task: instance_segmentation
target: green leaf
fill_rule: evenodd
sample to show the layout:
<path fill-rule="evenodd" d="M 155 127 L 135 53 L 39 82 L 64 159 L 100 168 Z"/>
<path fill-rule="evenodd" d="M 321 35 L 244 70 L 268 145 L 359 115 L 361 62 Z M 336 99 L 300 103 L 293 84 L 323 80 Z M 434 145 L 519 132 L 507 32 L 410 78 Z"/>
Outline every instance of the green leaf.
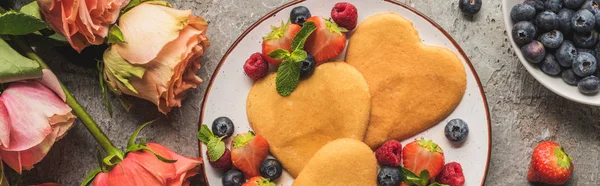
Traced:
<path fill-rule="evenodd" d="M 100 173 L 101 172 L 102 172 L 101 168 L 97 168 L 93 170 L 91 170 L 93 171 L 89 173 L 84 179 L 80 185 L 81 186 L 86 186 L 90 184 L 92 182 L 96 175 Z"/>
<path fill-rule="evenodd" d="M 137 137 L 143 128 L 144 128 L 148 125 L 156 121 L 158 118 L 151 121 L 147 122 L 143 124 L 134 131 L 134 132 L 131 136 L 128 142 L 128 147 L 133 146 L 135 143 L 135 139 L 136 141 Z"/>
<path fill-rule="evenodd" d="M 42 69 L 40 65 L 35 61 L 25 57 L 20 54 L 16 51 L 9 45 L 4 40 L 0 39 L 0 83 L 4 83 L 23 80 L 28 79 L 38 78 L 42 76 Z"/>
<path fill-rule="evenodd" d="M 333 21 L 330 20 L 332 19 L 328 19 L 324 21 L 326 22 L 325 23 L 326 27 L 330 32 L 335 33 L 341 35 L 343 31 L 344 32 L 348 32 L 348 30 L 346 28 L 340 27 Z"/>
<path fill-rule="evenodd" d="M 99 83 L 101 88 L 102 98 L 103 96 L 104 103 L 106 107 L 110 117 L 112 118 L 113 114 L 113 112 L 111 104 L 108 97 L 108 91 L 106 91 L 106 86 L 104 82 L 104 78 L 103 75 L 104 71 L 102 62 L 101 61 L 97 61 L 97 66 L 99 79 Z"/>
<path fill-rule="evenodd" d="M 302 50 L 295 50 L 292 54 L 290 58 L 293 62 L 300 62 L 306 59 L 308 55 L 308 53 L 306 51 Z"/>
<path fill-rule="evenodd" d="M 432 183 L 428 186 L 449 186 L 451 185 L 436 183 L 438 182 L 433 182 L 435 183 Z"/>
<path fill-rule="evenodd" d="M 105 52 L 103 56 L 103 61 L 105 66 L 104 71 L 105 69 L 105 76 L 109 76 L 108 79 L 109 83 L 120 83 L 124 87 L 125 87 L 133 93 L 138 94 L 137 90 L 133 86 L 129 81 L 129 78 L 135 77 L 142 78 L 144 74 L 146 69 L 144 66 L 136 65 L 130 63 L 120 56 L 117 50 L 113 47 L 109 47 Z M 108 86 L 114 91 L 116 87 Z M 113 81 L 115 78 L 117 82 Z"/>
<path fill-rule="evenodd" d="M 32 33 L 42 29 L 47 28 L 47 25 L 41 20 L 33 16 L 24 13 L 13 11 L 8 11 L 0 16 L 0 35 L 23 35 Z"/>
<path fill-rule="evenodd" d="M 224 154 L 225 150 L 225 143 L 220 139 L 222 138 L 211 138 L 207 144 L 207 151 L 209 156 L 209 160 L 212 162 L 214 162 L 218 160 Z"/>
<path fill-rule="evenodd" d="M 233 148 L 237 148 L 245 146 L 248 143 L 254 139 L 255 135 L 255 133 L 251 131 L 250 131 L 247 133 L 235 136 L 233 140 Z"/>
<path fill-rule="evenodd" d="M 108 44 L 119 43 L 126 43 L 125 39 L 124 38 L 123 34 L 119 27 L 117 25 L 113 25 L 109 30 L 108 34 L 107 41 Z"/>
<path fill-rule="evenodd" d="M 272 26 L 271 24 L 271 32 L 265 36 L 264 35 L 263 40 L 277 40 L 283 37 L 289 28 L 289 23 L 290 25 L 289 19 L 287 23 L 284 23 L 282 20 L 280 27 Z"/>
<path fill-rule="evenodd" d="M 21 12 L 28 15 L 32 16 L 40 20 L 42 20 L 42 18 L 38 3 L 36 2 L 38 1 L 32 1 L 32 2 L 24 6 L 20 9 L 20 13 Z"/>
<path fill-rule="evenodd" d="M 303 26 L 293 39 L 292 42 L 291 51 L 302 50 L 303 50 L 305 42 L 310 35 L 316 30 L 316 26 L 314 22 L 305 22 L 303 25 Z"/>
<path fill-rule="evenodd" d="M 278 93 L 282 96 L 289 96 L 295 89 L 298 85 L 300 77 L 300 75 L 301 63 L 295 62 L 291 60 L 287 59 L 289 60 L 284 60 L 280 66 L 279 67 L 277 72 L 276 83 L 276 89 Z"/>
<path fill-rule="evenodd" d="M 202 125 L 198 132 L 197 133 L 197 137 L 202 143 L 206 144 L 210 143 L 209 142 L 212 138 L 216 138 L 212 132 L 210 130 L 207 125 L 203 124 Z"/>
<path fill-rule="evenodd" d="M 106 167 L 103 163 L 103 160 L 101 151 L 97 149 L 97 154 L 96 152 L 97 159 L 99 166 L 100 169 L 104 172 L 106 171 Z"/>
<path fill-rule="evenodd" d="M 290 57 L 290 54 L 291 55 L 289 51 L 282 49 L 277 49 L 268 54 L 269 57 L 279 60 L 282 60 L 286 58 Z"/>
<path fill-rule="evenodd" d="M 427 186 L 427 184 L 429 180 L 429 173 L 427 170 L 423 170 L 420 174 L 420 176 L 417 176 L 416 174 L 409 170 L 403 167 L 400 167 L 401 176 L 402 182 L 403 182 L 410 186 Z M 422 177 L 425 176 L 427 177 Z"/>
<path fill-rule="evenodd" d="M 163 162 L 166 163 L 174 163 L 178 161 L 176 160 L 174 160 L 168 159 L 160 155 L 153 150 L 148 147 L 144 145 L 141 145 L 143 150 L 149 151 L 150 152 L 154 154 L 157 158 L 158 159 Z"/>

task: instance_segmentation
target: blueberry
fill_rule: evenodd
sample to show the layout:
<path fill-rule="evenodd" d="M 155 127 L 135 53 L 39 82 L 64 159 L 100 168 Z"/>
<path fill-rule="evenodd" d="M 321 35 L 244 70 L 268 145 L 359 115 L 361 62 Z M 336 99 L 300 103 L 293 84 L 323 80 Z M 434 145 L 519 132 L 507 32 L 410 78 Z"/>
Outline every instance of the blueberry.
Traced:
<path fill-rule="evenodd" d="M 595 25 L 595 16 L 590 11 L 583 9 L 578 11 L 573 15 L 573 16 L 571 20 L 572 29 L 576 32 L 583 33 L 591 31 L 594 27 Z"/>
<path fill-rule="evenodd" d="M 541 13 L 541 12 L 545 11 L 545 6 L 543 1 L 541 0 L 527 0 L 523 3 L 526 4 L 533 6 L 536 10 L 537 13 Z"/>
<path fill-rule="evenodd" d="M 459 7 L 463 14 L 464 14 L 468 16 L 473 16 L 479 12 L 482 6 L 482 0 L 459 0 Z"/>
<path fill-rule="evenodd" d="M 570 41 L 565 41 L 558 49 L 555 53 L 555 55 L 556 59 L 561 66 L 566 67 L 571 67 L 573 62 L 576 58 L 578 54 L 577 50 Z"/>
<path fill-rule="evenodd" d="M 301 73 L 301 77 L 308 77 L 312 75 L 316 67 L 316 62 L 314 58 L 311 54 L 308 54 L 306 59 L 302 61 Z"/>
<path fill-rule="evenodd" d="M 563 4 L 564 6 L 565 7 L 575 10 L 579 9 L 583 4 L 586 1 L 584 0 L 564 0 Z"/>
<path fill-rule="evenodd" d="M 246 182 L 244 173 L 236 169 L 231 169 L 227 171 L 222 178 L 222 185 L 225 186 L 241 186 Z"/>
<path fill-rule="evenodd" d="M 522 21 L 526 21 L 534 19 L 536 15 L 536 10 L 533 6 L 526 4 L 516 4 L 511 10 L 511 17 L 515 22 Z"/>
<path fill-rule="evenodd" d="M 543 61 L 540 63 L 540 67 L 543 72 L 548 75 L 555 76 L 560 74 L 562 69 L 561 68 L 561 67 L 555 58 L 553 54 L 547 54 Z"/>
<path fill-rule="evenodd" d="M 597 68 L 597 62 L 594 56 L 591 54 L 583 52 L 580 52 L 578 56 L 574 62 L 573 63 L 572 67 L 575 74 L 581 77 L 586 77 L 591 75 L 595 73 Z"/>
<path fill-rule="evenodd" d="M 444 132 L 447 139 L 448 139 L 453 142 L 460 142 L 458 143 L 465 141 L 469 133 L 469 129 L 467 123 L 461 119 L 452 119 L 446 124 Z"/>
<path fill-rule="evenodd" d="M 522 21 L 517 23 L 513 26 L 512 33 L 513 40 L 520 46 L 532 42 L 536 34 L 536 29 L 534 25 L 530 22 L 526 21 Z"/>
<path fill-rule="evenodd" d="M 582 5 L 580 9 L 584 9 L 589 11 L 594 14 L 598 14 L 596 13 L 600 12 L 600 4 L 599 0 L 586 0 L 583 5 Z"/>
<path fill-rule="evenodd" d="M 563 9 L 558 13 L 559 25 L 559 30 L 565 34 L 565 35 L 570 34 L 572 30 L 571 21 L 572 18 L 575 12 L 573 10 L 567 9 Z"/>
<path fill-rule="evenodd" d="M 521 51 L 526 60 L 532 63 L 538 63 L 542 61 L 545 57 L 546 56 L 546 52 L 544 46 L 539 42 L 534 40 L 534 41 L 521 47 Z"/>
<path fill-rule="evenodd" d="M 599 93 L 600 87 L 600 80 L 598 77 L 594 76 L 590 76 L 585 78 L 578 82 L 578 88 L 581 93 L 590 95 Z"/>
<path fill-rule="evenodd" d="M 570 85 L 577 85 L 578 83 L 581 79 L 581 77 L 577 76 L 572 69 L 565 69 L 567 70 L 563 70 L 562 74 L 561 72 L 561 77 L 564 82 Z"/>
<path fill-rule="evenodd" d="M 220 117 L 216 119 L 215 119 L 212 124 L 212 130 L 215 135 L 221 137 L 227 138 L 231 136 L 233 134 L 234 130 L 234 126 L 233 121 L 226 117 Z"/>
<path fill-rule="evenodd" d="M 293 8 L 290 13 L 290 19 L 293 24 L 297 24 L 302 26 L 305 21 L 312 16 L 308 8 L 304 6 L 298 6 L 294 8 Z"/>
<path fill-rule="evenodd" d="M 262 161 L 260 167 L 260 174 L 262 177 L 267 178 L 271 180 L 275 180 L 277 179 L 281 176 L 283 169 L 282 165 L 278 160 L 270 158 L 269 158 Z"/>
<path fill-rule="evenodd" d="M 541 35 L 540 40 L 540 41 L 545 47 L 553 49 L 557 48 L 561 46 L 564 40 L 564 36 L 563 35 L 560 31 L 554 30 L 549 32 L 548 32 Z"/>
<path fill-rule="evenodd" d="M 380 186 L 397 186 L 401 184 L 401 176 L 400 169 L 397 167 L 386 166 L 382 166 L 379 171 L 378 173 L 377 180 L 377 185 Z"/>
<path fill-rule="evenodd" d="M 558 13 L 562 8 L 563 7 L 562 0 L 546 0 L 544 4 L 546 9 L 551 11 L 555 13 Z"/>
<path fill-rule="evenodd" d="M 596 31 L 592 30 L 592 31 L 585 33 L 575 33 L 573 36 L 572 40 L 575 46 L 581 48 L 591 48 L 595 46 L 598 42 L 598 34 Z"/>
<path fill-rule="evenodd" d="M 557 29 L 559 24 L 558 19 L 558 15 L 553 12 L 549 11 L 545 11 L 537 15 L 536 20 L 536 24 L 540 30 L 547 31 L 553 30 Z"/>
<path fill-rule="evenodd" d="M 578 52 L 578 54 L 583 53 L 588 53 L 595 57 L 597 53 L 592 49 L 584 48 L 576 48 Z"/>

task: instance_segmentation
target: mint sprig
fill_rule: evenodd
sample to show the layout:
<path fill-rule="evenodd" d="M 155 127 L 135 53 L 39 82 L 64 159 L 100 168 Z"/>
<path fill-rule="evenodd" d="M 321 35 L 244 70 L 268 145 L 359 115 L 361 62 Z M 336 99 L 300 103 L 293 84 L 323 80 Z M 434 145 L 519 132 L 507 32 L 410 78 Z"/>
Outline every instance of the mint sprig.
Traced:
<path fill-rule="evenodd" d="M 403 167 L 400 167 L 401 177 L 403 183 L 405 183 L 410 186 L 427 186 L 427 184 L 429 181 L 429 177 L 430 173 L 426 170 L 421 171 L 419 176 L 416 175 L 416 174 L 409 170 Z"/>
<path fill-rule="evenodd" d="M 200 129 L 197 133 L 197 138 L 203 143 L 207 146 L 207 150 L 209 158 L 209 161 L 214 162 L 221 158 L 221 157 L 225 152 L 226 149 L 225 144 L 222 140 L 222 138 L 220 138 L 214 135 L 210 130 L 207 125 L 203 124 Z"/>
<path fill-rule="evenodd" d="M 283 49 L 278 49 L 268 54 L 272 58 L 280 60 L 283 60 L 277 71 L 276 84 L 276 89 L 278 93 L 282 96 L 289 96 L 295 89 L 298 85 L 300 79 L 300 75 L 301 63 L 308 56 L 307 52 L 303 50 L 305 42 L 310 35 L 316 30 L 316 25 L 312 22 L 306 22 L 301 29 L 297 34 L 292 40 L 291 52 Z"/>

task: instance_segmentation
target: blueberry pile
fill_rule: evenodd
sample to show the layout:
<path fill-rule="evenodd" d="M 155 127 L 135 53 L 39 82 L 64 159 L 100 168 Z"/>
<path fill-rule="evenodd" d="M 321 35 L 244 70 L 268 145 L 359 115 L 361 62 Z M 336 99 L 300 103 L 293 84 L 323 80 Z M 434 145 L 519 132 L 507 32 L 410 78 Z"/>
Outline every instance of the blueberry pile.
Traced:
<path fill-rule="evenodd" d="M 540 70 L 549 76 L 559 76 L 569 85 L 577 86 L 580 92 L 587 95 L 597 94 L 600 90 L 600 81 L 597 61 L 600 57 L 600 45 L 599 41 L 600 23 L 600 0 L 527 0 L 520 4 L 515 5 L 510 12 L 511 17 L 515 24 L 511 33 L 515 43 L 519 45 L 522 53 L 526 60 L 539 66 Z"/>

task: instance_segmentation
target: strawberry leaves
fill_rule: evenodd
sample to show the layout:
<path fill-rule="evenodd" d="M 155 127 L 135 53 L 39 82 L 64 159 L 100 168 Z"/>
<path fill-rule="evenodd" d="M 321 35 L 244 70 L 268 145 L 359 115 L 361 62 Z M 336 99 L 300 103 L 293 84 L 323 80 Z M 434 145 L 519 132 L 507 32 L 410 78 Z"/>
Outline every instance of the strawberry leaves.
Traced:
<path fill-rule="evenodd" d="M 203 143 L 207 146 L 207 150 L 210 162 L 214 162 L 218 160 L 219 160 L 226 150 L 225 144 L 222 140 L 222 137 L 218 137 L 213 134 L 210 130 L 207 125 L 203 124 L 200 129 L 197 133 L 197 138 Z"/>
<path fill-rule="evenodd" d="M 298 85 L 300 77 L 301 63 L 308 56 L 307 52 L 303 50 L 304 44 L 307 39 L 316 29 L 316 25 L 312 22 L 304 23 L 301 29 L 293 39 L 292 44 L 291 52 L 281 49 L 276 50 L 268 54 L 271 58 L 279 60 L 283 60 L 282 64 L 278 68 L 276 80 L 276 89 L 281 96 L 289 96 L 295 89 Z"/>
<path fill-rule="evenodd" d="M 437 183 L 438 182 L 434 182 L 428 185 L 429 181 L 429 177 L 430 175 L 429 171 L 425 170 L 421 171 L 419 175 L 417 176 L 416 174 L 409 170 L 403 167 L 400 167 L 400 173 L 402 182 L 410 186 L 449 186 L 449 185 Z"/>

